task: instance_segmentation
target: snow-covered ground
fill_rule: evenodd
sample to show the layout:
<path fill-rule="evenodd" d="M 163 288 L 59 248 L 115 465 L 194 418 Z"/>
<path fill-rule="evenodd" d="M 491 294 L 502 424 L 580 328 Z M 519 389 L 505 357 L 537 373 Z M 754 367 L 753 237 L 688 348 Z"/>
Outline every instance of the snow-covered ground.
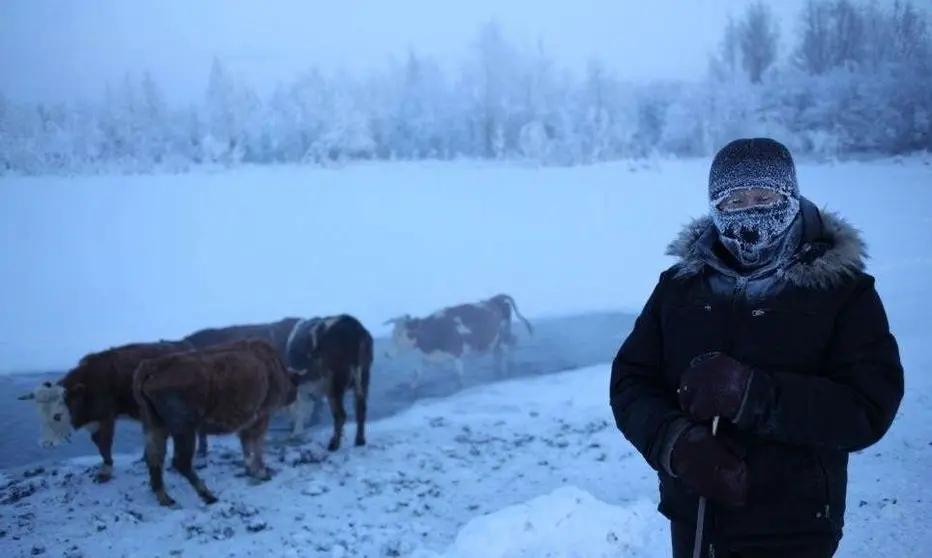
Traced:
<path fill-rule="evenodd" d="M 0 186 L 1 275 L 0 360 L 9 368 L 56 366 L 97 344 L 180 334 L 207 321 L 223 322 L 281 315 L 307 307 L 309 314 L 349 309 L 375 329 L 388 314 L 419 311 L 503 289 L 516 296 L 523 312 L 534 315 L 608 307 L 638 309 L 668 259 L 661 252 L 683 222 L 703 211 L 707 162 L 675 162 L 632 172 L 626 164 L 547 170 L 481 165 L 373 165 L 331 171 L 285 168 L 170 177 L 8 181 Z M 277 476 L 267 484 L 252 485 L 241 477 L 237 448 L 219 445 L 203 475 L 222 502 L 205 508 L 180 476 L 168 473 L 168 489 L 183 506 L 176 511 L 158 508 L 147 488 L 144 467 L 126 455 L 109 485 L 92 484 L 88 471 L 96 456 L 8 479 L 0 493 L 0 556 L 324 556 L 508 557 L 559 556 L 667 557 L 667 525 L 655 511 L 657 478 L 615 429 L 607 403 L 608 368 L 604 365 L 549 376 L 476 387 L 444 400 L 425 401 L 399 415 L 371 423 L 368 446 L 326 454 L 319 429 L 310 445 L 270 450 Z M 932 166 L 920 162 L 882 161 L 830 166 L 799 165 L 801 191 L 818 204 L 839 211 L 865 232 L 872 256 L 870 263 L 900 343 L 907 374 L 907 394 L 894 428 L 880 444 L 852 457 L 846 532 L 838 557 L 925 557 L 931 547 L 928 463 L 932 462 L 932 397 L 928 283 L 932 264 Z M 285 260 L 292 272 L 279 272 Z"/>
<path fill-rule="evenodd" d="M 94 484 L 90 477 L 97 456 L 42 470 L 2 490 L 3 530 L 0 555 L 161 557 L 166 556 L 204 557 L 225 556 L 475 558 L 603 557 L 656 558 L 668 555 L 667 524 L 655 511 L 657 478 L 615 429 L 607 403 L 607 364 L 534 379 L 506 382 L 472 389 L 446 400 L 423 402 L 402 414 L 372 424 L 366 448 L 347 447 L 331 455 L 323 447 L 327 432 L 315 431 L 313 441 L 302 447 L 281 447 L 270 451 L 270 462 L 278 475 L 266 484 L 253 485 L 244 478 L 238 452 L 232 444 L 218 444 L 202 476 L 222 500 L 211 507 L 204 506 L 180 475 L 167 473 L 168 492 L 180 502 L 179 509 L 160 508 L 147 488 L 145 468 L 133 455 L 118 459 L 115 478 L 107 485 Z M 930 451 L 927 425 L 920 440 L 914 428 L 931 417 L 927 407 L 907 408 L 888 440 L 852 459 L 847 534 L 838 557 L 925 557 L 932 539 L 926 526 L 932 506 L 926 500 Z M 922 370 L 927 361 L 907 360 L 910 370 Z"/>
<path fill-rule="evenodd" d="M 631 517 L 589 543 L 594 552 L 578 556 L 603 556 L 601 548 L 614 548 L 614 556 L 655 556 L 666 545 L 663 523 L 652 511 L 655 483 L 643 462 L 619 438 L 606 403 L 607 367 L 601 365 L 528 381 L 501 383 L 470 390 L 450 399 L 421 403 L 403 414 L 372 424 L 366 448 L 347 447 L 331 455 L 322 446 L 327 434 L 317 429 L 308 447 L 272 450 L 270 462 L 279 474 L 271 482 L 255 486 L 242 477 L 239 451 L 232 445 L 220 446 L 202 475 L 222 501 L 206 508 L 179 474 L 167 474 L 168 492 L 180 502 L 181 510 L 159 508 L 147 488 L 145 468 L 133 454 L 119 461 L 111 484 L 95 485 L 85 471 L 97 458 L 48 470 L 20 484 L 13 494 L 28 493 L 33 485 L 42 486 L 16 506 L 2 508 L 10 523 L 0 545 L 9 544 L 16 554 L 40 544 L 51 557 L 79 551 L 85 556 L 166 556 L 181 550 L 185 557 L 242 556 L 268 551 L 278 556 L 406 556 L 418 549 L 443 552 L 468 520 L 567 486 L 577 487 L 624 509 L 612 511 L 612 519 Z M 583 525 L 600 504 L 586 500 L 567 508 L 569 498 L 557 496 L 561 507 L 542 514 L 531 505 L 527 538 L 543 544 L 542 533 L 554 539 L 562 515 L 574 516 L 564 528 Z M 493 531 L 472 556 L 516 556 L 514 548 L 522 543 L 519 533 L 505 538 Z M 469 556 L 469 544 L 480 544 L 480 537 L 465 530 L 449 556 Z M 604 520 L 585 528 L 607 527 Z M 634 554 L 623 552 L 629 544 Z"/>

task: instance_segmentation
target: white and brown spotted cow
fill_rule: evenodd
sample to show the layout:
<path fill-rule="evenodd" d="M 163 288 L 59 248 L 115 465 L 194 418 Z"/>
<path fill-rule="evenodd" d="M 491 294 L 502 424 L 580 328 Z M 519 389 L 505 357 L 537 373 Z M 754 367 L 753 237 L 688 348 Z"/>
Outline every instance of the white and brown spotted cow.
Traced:
<path fill-rule="evenodd" d="M 519 311 L 513 298 L 505 294 L 500 294 L 476 303 L 466 303 L 442 309 L 426 317 L 412 317 L 407 314 L 384 322 L 393 325 L 392 342 L 385 354 L 386 358 L 393 358 L 411 349 L 416 349 L 421 355 L 412 383 L 412 388 L 419 386 L 425 365 L 440 365 L 452 362 L 460 385 L 464 385 L 463 358 L 468 355 L 478 357 L 493 353 L 496 372 L 501 373 L 505 362 L 503 349 L 515 346 L 515 337 L 511 330 L 512 311 L 525 325 L 529 333 L 534 334 L 531 324 Z"/>
<path fill-rule="evenodd" d="M 350 315 L 342 314 L 334 316 L 318 317 L 302 320 L 295 326 L 288 340 L 286 353 L 290 368 L 294 371 L 301 371 L 298 381 L 298 399 L 310 395 L 319 397 L 326 396 L 333 418 L 333 433 L 327 447 L 331 452 L 339 449 L 347 416 L 343 400 L 347 390 L 353 390 L 356 427 L 355 446 L 366 445 L 365 426 L 367 414 L 367 401 L 373 358 L 373 339 L 370 333 L 359 320 Z M 299 428 L 304 422 L 299 415 L 295 420 L 294 436 L 299 436 L 303 433 Z M 295 405 L 295 409 L 305 409 L 305 405 Z"/>

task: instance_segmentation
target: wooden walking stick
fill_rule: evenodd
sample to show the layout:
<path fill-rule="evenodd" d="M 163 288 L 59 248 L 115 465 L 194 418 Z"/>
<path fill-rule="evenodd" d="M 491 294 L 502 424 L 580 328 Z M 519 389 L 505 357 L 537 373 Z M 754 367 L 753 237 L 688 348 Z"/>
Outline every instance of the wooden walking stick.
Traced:
<path fill-rule="evenodd" d="M 705 496 L 700 496 L 698 509 L 697 522 L 694 545 L 693 558 L 701 558 L 704 535 L 704 527 L 706 512 L 707 500 Z M 717 430 L 719 421 L 719 416 L 714 416 L 712 424 L 712 433 L 713 437 L 717 434 Z"/>

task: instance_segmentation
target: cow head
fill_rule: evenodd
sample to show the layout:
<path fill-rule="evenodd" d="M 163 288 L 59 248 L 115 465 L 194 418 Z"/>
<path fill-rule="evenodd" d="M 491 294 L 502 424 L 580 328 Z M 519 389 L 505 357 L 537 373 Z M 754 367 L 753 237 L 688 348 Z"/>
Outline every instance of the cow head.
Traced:
<path fill-rule="evenodd" d="M 304 368 L 287 368 L 289 374 L 293 382 L 300 387 L 310 383 L 318 381 L 326 375 L 327 368 L 322 357 L 318 355 L 314 355 L 307 360 Z"/>
<path fill-rule="evenodd" d="M 73 430 L 70 412 L 66 402 L 66 390 L 64 386 L 46 381 L 30 392 L 19 396 L 18 399 L 24 401 L 30 400 L 35 402 L 40 421 L 41 434 L 39 443 L 42 447 L 49 448 L 55 447 L 65 442 L 69 442 Z"/>
<path fill-rule="evenodd" d="M 70 441 L 71 432 L 80 429 L 84 429 L 93 434 L 99 427 L 100 421 L 108 417 L 112 411 L 107 404 L 108 398 L 101 396 L 93 386 L 98 385 L 109 385 L 108 376 L 114 372 L 115 365 L 114 354 L 109 351 L 87 355 L 56 385 L 46 382 L 33 391 L 33 398 L 26 394 L 19 399 L 35 399 L 42 422 L 43 435 L 40 444 L 45 447 L 55 447 L 66 441 Z"/>
<path fill-rule="evenodd" d="M 391 343 L 385 353 L 386 358 L 394 358 L 403 353 L 415 347 L 415 340 L 412 334 L 414 325 L 416 320 L 407 313 L 401 316 L 387 320 L 383 325 L 392 325 Z"/>
<path fill-rule="evenodd" d="M 91 433 L 96 432 L 101 420 L 107 419 L 113 412 L 108 395 L 100 392 L 100 385 L 109 390 L 111 379 L 118 372 L 120 354 L 112 349 L 102 352 L 90 354 L 81 359 L 76 368 L 72 369 L 61 383 L 65 388 L 64 397 L 70 416 L 72 429 L 84 429 Z"/>

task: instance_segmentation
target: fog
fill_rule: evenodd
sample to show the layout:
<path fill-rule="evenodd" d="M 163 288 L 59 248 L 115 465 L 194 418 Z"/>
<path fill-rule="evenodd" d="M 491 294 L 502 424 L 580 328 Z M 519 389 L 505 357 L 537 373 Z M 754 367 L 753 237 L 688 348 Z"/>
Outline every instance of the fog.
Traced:
<path fill-rule="evenodd" d="M 213 55 L 221 57 L 235 74 L 261 93 L 270 91 L 278 80 L 289 80 L 310 65 L 362 72 L 375 65 L 382 65 L 390 55 L 402 55 L 408 47 L 450 62 L 462 58 L 481 24 L 494 16 L 512 40 L 532 46 L 540 39 L 548 51 L 567 65 L 581 67 L 589 56 L 597 56 L 622 79 L 697 78 L 705 72 L 709 53 L 720 40 L 728 14 L 740 15 L 747 0 L 719 0 L 711 2 L 604 0 L 507 1 L 482 0 L 449 2 L 426 0 L 347 0 L 339 2 L 284 0 L 249 2 L 242 0 L 132 0 L 97 0 L 90 2 L 55 0 L 5 0 L 0 6 L 0 90 L 16 100 L 57 100 L 99 95 L 105 83 L 121 80 L 125 72 L 150 71 L 171 102 L 201 97 Z M 787 33 L 803 0 L 768 2 Z"/>

